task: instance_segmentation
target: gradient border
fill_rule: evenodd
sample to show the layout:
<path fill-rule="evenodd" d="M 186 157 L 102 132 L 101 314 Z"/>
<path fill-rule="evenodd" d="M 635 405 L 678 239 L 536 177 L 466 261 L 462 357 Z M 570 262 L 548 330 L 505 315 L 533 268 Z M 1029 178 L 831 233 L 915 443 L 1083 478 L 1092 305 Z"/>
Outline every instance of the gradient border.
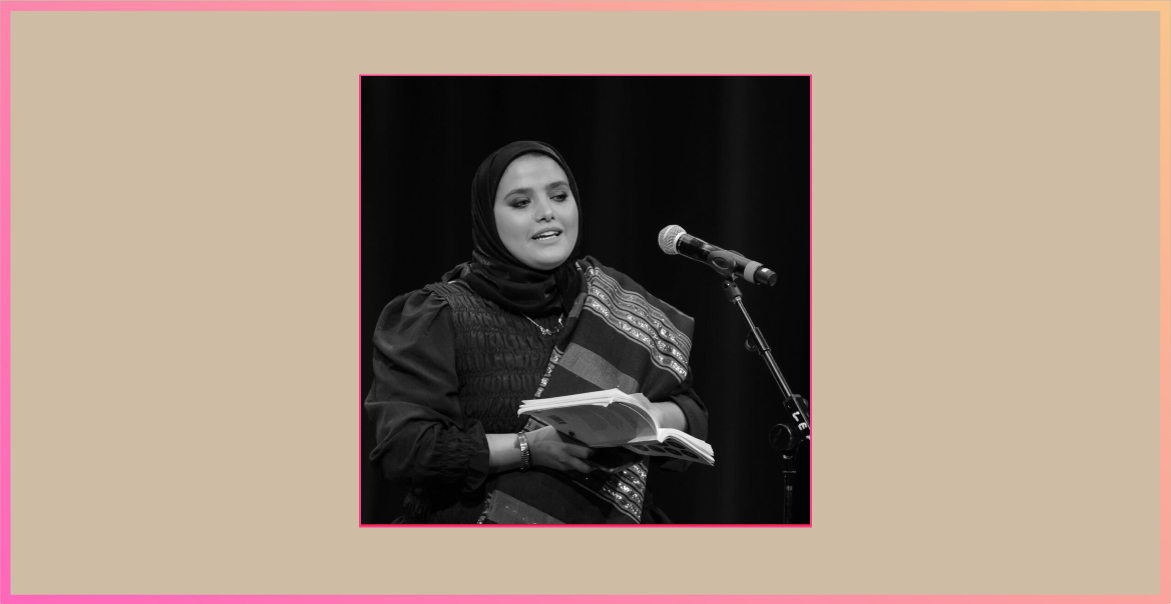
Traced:
<path fill-rule="evenodd" d="M 10 602 L 56 603 L 82 600 L 89 602 L 316 602 L 321 601 L 422 603 L 480 601 L 496 603 L 533 602 L 588 602 L 603 597 L 619 604 L 630 602 L 680 603 L 732 601 L 745 604 L 772 602 L 922 602 L 1113 602 L 1161 604 L 1171 601 L 1171 460 L 1171 280 L 1171 1 L 1019 1 L 989 0 L 870 1 L 642 0 L 623 1 L 607 0 L 490 0 L 318 1 L 115 1 L 28 1 L 0 2 L 0 130 L 4 139 L 0 145 L 0 382 L 0 550 L 0 599 Z M 610 596 L 355 596 L 309 595 L 303 596 L 187 595 L 12 595 L 11 590 L 10 507 L 11 449 L 11 359 L 10 348 L 11 204 L 11 13 L 38 11 L 73 12 L 105 11 L 601 11 L 617 12 L 638 11 L 703 12 L 707 11 L 986 12 L 1156 12 L 1160 14 L 1160 532 L 1160 593 L 1139 595 L 1002 595 L 990 596 L 944 595 L 902 596 L 898 595 Z"/>

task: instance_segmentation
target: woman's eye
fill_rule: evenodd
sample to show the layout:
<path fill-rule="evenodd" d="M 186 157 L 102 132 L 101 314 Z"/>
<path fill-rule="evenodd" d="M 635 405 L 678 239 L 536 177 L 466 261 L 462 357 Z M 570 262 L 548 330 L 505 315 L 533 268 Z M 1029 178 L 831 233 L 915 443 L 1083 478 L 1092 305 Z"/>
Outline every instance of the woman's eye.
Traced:
<path fill-rule="evenodd" d="M 565 201 L 569 198 L 567 193 L 556 193 L 558 194 L 554 194 L 552 198 L 557 201 Z"/>
<path fill-rule="evenodd" d="M 514 208 L 522 208 L 526 207 L 529 203 L 529 199 L 525 199 L 516 199 L 510 202 L 510 206 Z"/>

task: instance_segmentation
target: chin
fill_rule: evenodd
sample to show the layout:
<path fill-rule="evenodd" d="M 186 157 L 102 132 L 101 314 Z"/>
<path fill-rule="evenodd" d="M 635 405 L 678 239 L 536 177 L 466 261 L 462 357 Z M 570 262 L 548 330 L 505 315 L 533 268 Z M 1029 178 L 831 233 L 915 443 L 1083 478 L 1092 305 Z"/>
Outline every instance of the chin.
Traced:
<path fill-rule="evenodd" d="M 555 269 L 564 263 L 564 260 L 553 263 L 533 263 L 529 265 L 538 270 L 548 271 Z"/>
<path fill-rule="evenodd" d="M 537 258 L 533 258 L 526 262 L 529 266 L 538 270 L 552 270 L 563 264 L 569 255 L 560 255 L 554 258 L 545 257 Z"/>

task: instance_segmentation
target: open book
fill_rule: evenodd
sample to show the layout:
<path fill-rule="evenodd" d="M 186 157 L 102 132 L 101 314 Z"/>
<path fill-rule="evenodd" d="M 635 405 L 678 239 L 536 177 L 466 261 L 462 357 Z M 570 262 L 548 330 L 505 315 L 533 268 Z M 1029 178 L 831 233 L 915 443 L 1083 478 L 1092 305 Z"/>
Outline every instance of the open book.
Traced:
<path fill-rule="evenodd" d="M 714 465 L 714 455 L 711 445 L 680 430 L 659 427 L 647 404 L 616 389 L 558 397 L 523 401 L 517 414 L 536 417 L 557 430 L 591 447 L 605 447 L 620 446 L 640 454 L 675 457 L 684 460 Z"/>

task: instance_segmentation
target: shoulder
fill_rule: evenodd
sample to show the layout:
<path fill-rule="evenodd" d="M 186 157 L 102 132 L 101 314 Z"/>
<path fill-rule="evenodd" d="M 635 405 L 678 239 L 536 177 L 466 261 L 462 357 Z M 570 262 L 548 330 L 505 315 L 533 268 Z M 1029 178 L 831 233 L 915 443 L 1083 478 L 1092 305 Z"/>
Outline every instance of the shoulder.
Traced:
<path fill-rule="evenodd" d="M 445 302 L 469 296 L 478 296 L 463 279 L 455 279 L 450 281 L 433 283 L 418 291 Z"/>
<path fill-rule="evenodd" d="M 645 288 L 633 278 L 621 271 L 611 266 L 603 264 L 596 258 L 592 256 L 587 256 L 578 261 L 579 266 L 587 277 L 591 275 L 603 275 L 618 283 L 623 288 L 639 290 L 645 292 Z"/>
<path fill-rule="evenodd" d="M 622 272 L 612 267 L 605 265 L 592 256 L 588 256 L 578 261 L 578 265 L 582 270 L 585 277 L 589 280 L 603 279 L 613 282 L 622 289 L 637 292 L 644 295 L 650 294 L 645 288 L 634 279 Z"/>
<path fill-rule="evenodd" d="M 396 325 L 426 323 L 449 320 L 453 309 L 458 311 L 470 308 L 478 308 L 490 303 L 474 292 L 466 282 L 460 279 L 433 283 L 420 289 L 398 296 L 385 306 L 379 321 L 379 329 Z"/>
<path fill-rule="evenodd" d="M 449 305 L 443 288 L 436 289 L 437 284 L 431 284 L 420 289 L 405 293 L 393 299 L 383 308 L 377 326 L 377 331 L 395 331 L 412 326 L 427 325 L 442 319 L 447 313 Z"/>
<path fill-rule="evenodd" d="M 670 319 L 686 323 L 693 323 L 694 319 L 667 302 L 657 297 L 634 279 L 622 272 L 614 268 L 603 264 L 592 256 L 587 256 L 578 262 L 587 278 L 599 279 L 608 281 L 624 292 L 636 294 L 644 299 L 653 306 L 666 313 Z"/>

